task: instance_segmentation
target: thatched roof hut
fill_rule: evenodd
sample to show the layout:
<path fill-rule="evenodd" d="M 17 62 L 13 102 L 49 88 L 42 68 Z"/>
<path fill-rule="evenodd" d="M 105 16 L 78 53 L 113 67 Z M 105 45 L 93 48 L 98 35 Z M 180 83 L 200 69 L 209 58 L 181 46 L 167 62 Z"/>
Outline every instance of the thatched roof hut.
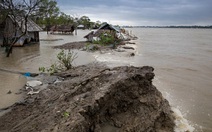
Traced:
<path fill-rule="evenodd" d="M 24 34 L 25 28 L 25 18 L 23 17 L 18 16 L 14 17 L 12 16 L 7 16 L 7 17 L 3 23 L 2 22 L 1 26 L 3 33 L 1 34 L 0 35 L 3 36 L 4 39 L 8 38 L 12 39 L 16 37 L 19 37 L 23 32 Z M 40 27 L 34 22 L 29 18 L 27 20 L 27 24 L 26 35 L 25 35 L 21 38 L 20 39 L 15 45 L 23 46 L 24 43 L 29 42 L 39 42 L 39 31 L 40 31 L 43 29 Z"/>
<path fill-rule="evenodd" d="M 75 28 L 75 26 L 73 25 L 55 25 L 50 28 L 50 31 L 53 35 L 56 31 L 57 33 L 68 34 L 66 33 L 72 34 L 74 32 Z"/>

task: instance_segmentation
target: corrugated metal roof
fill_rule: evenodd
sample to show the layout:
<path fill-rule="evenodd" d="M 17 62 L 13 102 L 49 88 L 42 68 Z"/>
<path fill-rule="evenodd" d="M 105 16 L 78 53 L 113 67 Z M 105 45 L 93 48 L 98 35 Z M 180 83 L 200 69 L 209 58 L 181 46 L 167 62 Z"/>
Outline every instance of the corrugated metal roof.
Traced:
<path fill-rule="evenodd" d="M 27 31 L 29 32 L 38 31 L 42 31 L 42 28 L 35 23 L 35 22 L 28 18 L 27 21 Z M 21 29 L 22 26 L 22 31 L 26 30 L 25 29 L 25 25 L 23 24 L 25 24 L 25 20 L 24 17 L 17 16 L 15 19 L 15 20 L 14 19 L 12 16 L 8 16 L 14 21 L 15 21 L 16 21 Z"/>
<path fill-rule="evenodd" d="M 120 32 L 120 30 L 113 26 L 107 23 L 105 23 L 101 25 L 97 31 L 105 28 L 106 27 L 108 27 L 118 32 Z"/>
<path fill-rule="evenodd" d="M 103 30 L 113 30 L 117 32 L 118 33 L 120 33 L 120 29 L 117 28 L 107 23 L 103 23 L 96 31 L 93 31 L 88 34 L 85 36 L 83 37 L 86 38 L 91 35 L 94 36 L 99 36 L 100 34 L 100 32 L 101 34 Z"/>

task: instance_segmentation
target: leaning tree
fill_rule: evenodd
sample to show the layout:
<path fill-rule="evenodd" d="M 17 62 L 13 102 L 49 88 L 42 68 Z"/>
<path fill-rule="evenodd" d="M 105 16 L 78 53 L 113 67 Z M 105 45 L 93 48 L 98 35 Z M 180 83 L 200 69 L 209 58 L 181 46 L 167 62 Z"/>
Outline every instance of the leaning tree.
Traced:
<path fill-rule="evenodd" d="M 22 37 L 27 34 L 27 25 L 29 16 L 30 16 L 37 13 L 36 12 L 39 10 L 40 3 L 43 1 L 41 0 L 0 0 L 0 7 L 1 13 L 3 10 L 7 17 L 8 16 L 13 19 L 12 23 L 13 27 L 12 30 L 4 30 L 3 36 L 7 51 L 7 58 L 11 54 L 13 45 Z M 17 33 L 19 29 L 22 31 L 20 34 Z M 6 22 L 5 24 L 7 24 Z"/>

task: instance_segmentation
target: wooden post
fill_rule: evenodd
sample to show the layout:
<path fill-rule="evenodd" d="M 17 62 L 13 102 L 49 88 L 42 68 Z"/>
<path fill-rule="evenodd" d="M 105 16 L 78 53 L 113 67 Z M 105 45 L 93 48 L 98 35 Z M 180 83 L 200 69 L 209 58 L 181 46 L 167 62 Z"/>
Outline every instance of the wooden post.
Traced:
<path fill-rule="evenodd" d="M 38 41 L 36 42 L 40 42 L 39 34 L 39 30 L 37 33 Z"/>
<path fill-rule="evenodd" d="M 77 27 L 75 30 L 75 35 L 77 35 Z"/>

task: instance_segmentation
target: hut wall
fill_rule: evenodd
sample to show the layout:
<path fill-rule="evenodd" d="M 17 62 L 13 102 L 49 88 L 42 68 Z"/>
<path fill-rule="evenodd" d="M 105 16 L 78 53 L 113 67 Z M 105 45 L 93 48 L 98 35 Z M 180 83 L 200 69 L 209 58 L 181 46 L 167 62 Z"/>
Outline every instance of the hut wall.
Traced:
<path fill-rule="evenodd" d="M 39 40 L 39 31 L 36 31 L 34 35 L 35 35 L 35 42 L 39 42 L 40 38 Z"/>
<path fill-rule="evenodd" d="M 4 36 L 7 37 L 12 38 L 10 37 L 15 37 L 15 34 L 17 38 L 19 36 L 24 32 L 22 32 L 20 27 L 17 25 L 15 26 L 13 22 L 9 17 L 8 19 L 7 17 L 5 26 L 4 31 Z M 28 35 L 28 32 L 26 32 L 26 35 Z M 16 28 L 19 30 L 14 29 Z"/>
<path fill-rule="evenodd" d="M 17 21 L 19 20 L 18 18 L 16 22 L 13 21 L 13 20 L 9 15 L 4 22 L 4 26 L 2 27 L 0 23 L 0 45 L 8 44 L 12 42 L 14 39 L 11 38 L 18 37 L 24 32 L 21 32 L 25 29 L 23 23 L 21 21 Z M 21 47 L 24 43 L 28 43 L 32 40 L 34 42 L 39 42 L 39 32 L 41 29 L 40 27 L 33 22 L 32 21 L 28 21 L 27 30 L 28 30 L 25 35 L 21 37 L 15 45 L 20 45 Z M 1 36 L 1 32 L 2 30 L 2 34 Z M 4 44 L 1 44 L 2 43 Z"/>
<path fill-rule="evenodd" d="M 15 34 L 15 26 L 10 18 L 7 18 L 6 21 L 4 31 L 4 37 L 9 38 L 9 37 L 13 37 Z"/>
<path fill-rule="evenodd" d="M 28 34 L 30 37 L 32 42 L 39 42 L 39 32 L 37 31 L 33 31 L 35 32 L 29 32 Z"/>
<path fill-rule="evenodd" d="M 3 38 L 0 34 L 0 45 L 3 45 Z"/>
<path fill-rule="evenodd" d="M 31 39 L 32 42 L 35 38 L 34 35 L 34 32 L 29 32 L 28 34 Z"/>
<path fill-rule="evenodd" d="M 3 45 L 3 32 L 4 28 L 3 24 L 0 24 L 0 45 Z"/>

